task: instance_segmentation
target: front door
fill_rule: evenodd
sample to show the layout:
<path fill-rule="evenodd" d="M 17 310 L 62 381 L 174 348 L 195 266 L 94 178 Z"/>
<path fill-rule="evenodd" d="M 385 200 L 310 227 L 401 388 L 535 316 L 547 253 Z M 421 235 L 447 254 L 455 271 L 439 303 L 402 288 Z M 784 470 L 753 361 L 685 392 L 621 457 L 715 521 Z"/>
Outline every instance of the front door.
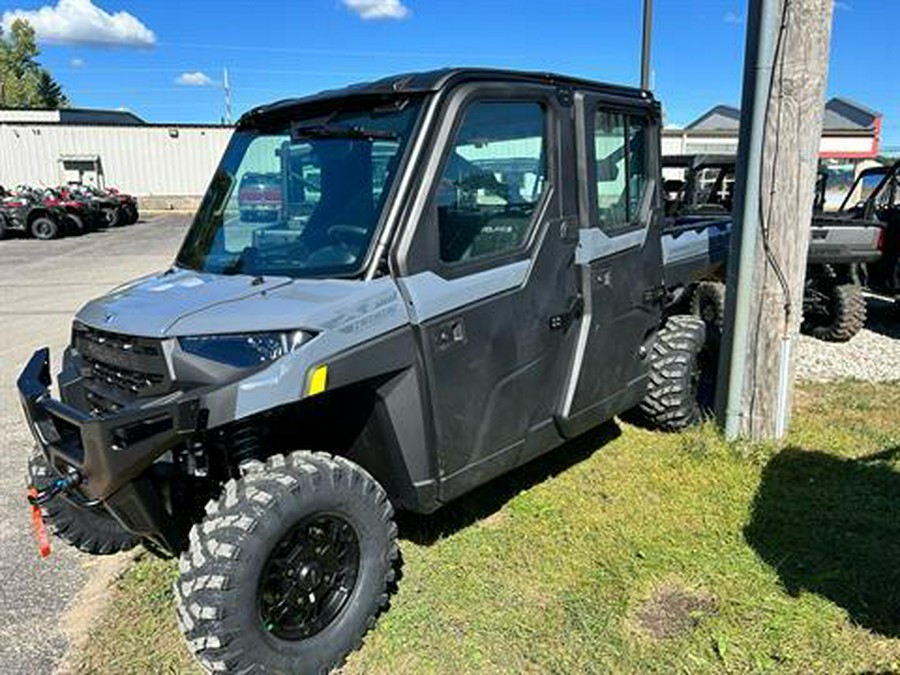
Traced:
<path fill-rule="evenodd" d="M 659 112 L 656 104 L 579 93 L 575 98 L 579 160 L 579 201 L 580 241 L 577 260 L 585 310 L 577 328 L 579 334 L 559 421 L 567 437 L 575 435 L 638 403 L 645 393 L 650 342 L 660 321 L 661 308 L 658 299 L 663 281 L 660 229 L 659 173 Z"/>
<path fill-rule="evenodd" d="M 572 155 L 571 109 L 553 87 L 516 87 L 514 96 L 496 84 L 463 85 L 444 107 L 444 121 L 432 155 L 439 164 L 426 169 L 428 197 L 410 251 L 418 251 L 418 260 L 399 281 L 411 305 L 411 314 L 419 332 L 428 382 L 441 475 L 441 499 L 452 498 L 559 442 L 554 419 L 566 382 L 569 356 L 573 348 L 579 303 L 574 259 L 577 242 L 577 225 L 562 214 L 575 212 L 565 200 L 575 172 L 559 158 Z"/>

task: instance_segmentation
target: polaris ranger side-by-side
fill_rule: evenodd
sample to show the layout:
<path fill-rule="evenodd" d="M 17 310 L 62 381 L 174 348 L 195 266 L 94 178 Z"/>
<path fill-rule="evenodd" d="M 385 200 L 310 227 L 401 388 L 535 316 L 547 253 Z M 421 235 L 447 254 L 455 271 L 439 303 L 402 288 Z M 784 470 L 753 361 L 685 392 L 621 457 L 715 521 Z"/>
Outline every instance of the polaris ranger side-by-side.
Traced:
<path fill-rule="evenodd" d="M 19 378 L 18 387 L 39 451 L 31 460 L 32 500 L 67 542 L 98 554 L 145 543 L 154 552 L 181 556 L 176 592 L 179 620 L 191 649 L 209 671 L 321 673 L 343 661 L 385 608 L 398 561 L 396 507 L 425 514 L 630 408 L 664 429 L 678 429 L 701 419 L 701 397 L 710 392 L 705 322 L 668 313 L 674 296 L 703 276 L 710 248 L 700 227 L 663 242 L 658 102 L 641 90 L 546 74 L 458 69 L 401 76 L 256 108 L 242 117 L 171 269 L 117 288 L 85 306 L 76 317 L 53 399 L 47 348 L 36 351 Z M 238 186 L 249 173 L 280 176 L 280 205 L 271 221 L 243 220 Z M 678 272 L 668 284 L 663 250 Z"/>

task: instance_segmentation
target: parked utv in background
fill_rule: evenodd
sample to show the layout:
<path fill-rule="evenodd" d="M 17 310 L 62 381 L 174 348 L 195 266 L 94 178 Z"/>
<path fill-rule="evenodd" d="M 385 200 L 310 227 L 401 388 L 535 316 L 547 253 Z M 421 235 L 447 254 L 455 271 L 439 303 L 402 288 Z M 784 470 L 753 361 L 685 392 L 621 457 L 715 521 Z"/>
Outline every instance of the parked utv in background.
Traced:
<path fill-rule="evenodd" d="M 866 264 L 881 259 L 884 239 L 883 225 L 878 219 L 840 213 L 822 213 L 827 176 L 820 171 L 817 182 L 814 213 L 811 226 L 803 304 L 802 332 L 823 340 L 842 342 L 851 339 L 865 325 L 866 309 L 862 280 Z M 733 201 L 735 157 L 723 155 L 695 155 L 664 157 L 664 167 L 684 169 L 684 179 L 665 180 L 666 213 L 678 223 L 695 222 L 706 218 L 730 216 Z M 724 309 L 724 287 L 713 293 L 708 288 L 695 304 L 695 310 L 722 317 Z"/>
<path fill-rule="evenodd" d="M 838 213 L 843 219 L 870 226 L 880 226 L 882 230 L 880 246 L 881 254 L 877 260 L 869 261 L 862 271 L 864 284 L 874 292 L 895 297 L 900 296 L 900 160 L 891 166 L 880 166 L 862 170 L 845 197 Z"/>
<path fill-rule="evenodd" d="M 714 363 L 703 320 L 672 313 L 677 296 L 706 274 L 710 234 L 704 226 L 683 229 L 663 244 L 658 103 L 645 91 L 546 74 L 458 69 L 401 76 L 257 108 L 243 115 L 172 267 L 91 302 L 78 313 L 58 380 L 58 400 L 50 396 L 49 350 L 37 350 L 17 383 L 39 450 L 30 463 L 34 497 L 62 538 L 84 550 L 102 554 L 144 542 L 150 550 L 182 557 L 175 591 L 181 628 L 202 665 L 212 671 L 317 673 L 339 665 L 387 605 L 399 560 L 395 508 L 426 514 L 635 406 L 648 422 L 672 431 L 699 421 L 712 390 Z M 247 174 L 280 176 L 280 205 L 272 222 L 247 221 L 240 191 Z"/>

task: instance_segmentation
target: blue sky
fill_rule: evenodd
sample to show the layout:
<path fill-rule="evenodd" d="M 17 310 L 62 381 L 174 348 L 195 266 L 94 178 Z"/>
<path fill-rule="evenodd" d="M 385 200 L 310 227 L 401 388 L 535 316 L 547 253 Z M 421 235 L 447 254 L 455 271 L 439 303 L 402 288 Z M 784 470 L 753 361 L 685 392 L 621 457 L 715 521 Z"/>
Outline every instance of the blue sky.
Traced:
<path fill-rule="evenodd" d="M 151 0 L 7 0 L 2 11 L 7 22 L 13 10 L 41 11 L 36 20 L 42 39 L 42 61 L 55 74 L 76 106 L 131 109 L 149 121 L 216 122 L 223 115 L 222 69 L 228 67 L 235 115 L 259 103 L 398 72 L 454 65 L 481 65 L 556 71 L 630 85 L 638 80 L 642 0 L 292 0 L 189 0 L 182 2 Z M 747 0 L 655 0 L 653 79 L 669 123 L 686 124 L 716 103 L 739 103 Z M 840 0 L 835 10 L 828 94 L 847 96 L 884 113 L 883 146 L 900 146 L 900 88 L 897 84 L 897 60 L 889 51 L 900 25 L 900 3 L 895 0 Z"/>

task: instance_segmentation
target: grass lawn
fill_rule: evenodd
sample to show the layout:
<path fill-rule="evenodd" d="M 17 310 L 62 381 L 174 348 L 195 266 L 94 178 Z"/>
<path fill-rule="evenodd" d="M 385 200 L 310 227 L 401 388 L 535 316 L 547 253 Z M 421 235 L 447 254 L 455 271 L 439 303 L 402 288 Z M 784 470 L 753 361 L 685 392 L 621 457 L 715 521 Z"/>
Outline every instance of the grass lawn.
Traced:
<path fill-rule="evenodd" d="M 900 671 L 900 384 L 844 383 L 800 386 L 792 432 L 785 447 L 723 443 L 710 426 L 676 436 L 654 433 L 622 423 L 612 424 L 464 497 L 432 517 L 401 517 L 403 577 L 390 608 L 342 672 L 406 674 L 437 673 L 851 673 Z M 177 631 L 170 588 L 178 565 L 144 557 L 119 582 L 110 608 L 75 661 L 80 671 L 95 673 L 197 672 Z"/>

